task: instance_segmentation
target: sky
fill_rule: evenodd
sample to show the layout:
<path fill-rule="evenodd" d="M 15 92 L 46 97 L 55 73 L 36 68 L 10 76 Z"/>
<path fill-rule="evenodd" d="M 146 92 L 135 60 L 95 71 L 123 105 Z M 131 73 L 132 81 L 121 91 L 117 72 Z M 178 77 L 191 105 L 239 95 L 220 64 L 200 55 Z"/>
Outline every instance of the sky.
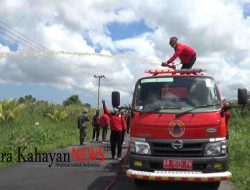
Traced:
<path fill-rule="evenodd" d="M 205 73 L 215 78 L 221 91 L 223 98 L 236 99 L 238 87 L 250 89 L 250 0 L 184 0 L 180 1 L 164 0 L 94 0 L 90 1 L 82 0 L 35 0 L 0 0 L 0 52 L 6 52 L 13 53 L 0 57 L 0 100 L 11 98 L 17 98 L 30 94 L 38 100 L 47 100 L 54 103 L 60 103 L 68 97 L 74 94 L 78 94 L 84 103 L 90 103 L 93 107 L 97 107 L 97 92 L 98 80 L 92 76 L 97 75 L 103 75 L 107 78 L 101 78 L 100 99 L 104 99 L 110 104 L 112 91 L 119 91 L 121 95 L 121 104 L 127 104 L 131 102 L 134 85 L 139 78 L 145 75 L 144 70 L 152 68 L 159 69 L 162 61 L 166 61 L 174 52 L 168 43 L 171 36 L 177 36 L 180 42 L 191 46 L 197 51 L 197 59 L 193 68 L 202 68 L 207 70 Z M 43 54 L 38 54 L 43 50 L 48 51 Z M 101 54 L 109 56 L 97 56 Z"/>

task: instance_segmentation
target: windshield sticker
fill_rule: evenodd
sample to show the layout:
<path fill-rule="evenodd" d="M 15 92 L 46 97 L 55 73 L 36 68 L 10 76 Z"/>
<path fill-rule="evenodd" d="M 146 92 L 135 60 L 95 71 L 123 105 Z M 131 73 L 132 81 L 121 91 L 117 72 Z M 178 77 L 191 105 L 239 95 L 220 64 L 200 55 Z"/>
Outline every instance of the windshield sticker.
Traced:
<path fill-rule="evenodd" d="M 156 82 L 156 78 L 149 78 L 147 79 L 143 79 L 142 78 L 141 83 L 149 83 Z"/>
<path fill-rule="evenodd" d="M 173 78 L 172 77 L 169 77 L 165 78 L 158 78 L 156 79 L 158 83 L 159 82 L 173 82 Z"/>
<path fill-rule="evenodd" d="M 141 83 L 146 83 L 161 82 L 173 82 L 173 77 L 167 77 L 165 78 L 151 78 L 143 79 L 142 78 Z"/>

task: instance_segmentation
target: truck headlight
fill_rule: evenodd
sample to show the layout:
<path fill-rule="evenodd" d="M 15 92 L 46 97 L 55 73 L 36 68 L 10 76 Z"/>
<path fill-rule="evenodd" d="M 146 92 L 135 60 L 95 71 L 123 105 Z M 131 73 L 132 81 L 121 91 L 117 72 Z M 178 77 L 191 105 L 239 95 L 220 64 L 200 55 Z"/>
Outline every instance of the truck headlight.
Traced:
<path fill-rule="evenodd" d="M 131 141 L 130 144 L 130 152 L 138 154 L 151 154 L 151 152 L 149 144 L 146 142 L 135 141 Z"/>
<path fill-rule="evenodd" d="M 227 151 L 227 148 L 226 141 L 223 141 L 219 142 L 215 142 L 206 144 L 205 149 L 205 156 L 214 156 L 225 155 Z"/>

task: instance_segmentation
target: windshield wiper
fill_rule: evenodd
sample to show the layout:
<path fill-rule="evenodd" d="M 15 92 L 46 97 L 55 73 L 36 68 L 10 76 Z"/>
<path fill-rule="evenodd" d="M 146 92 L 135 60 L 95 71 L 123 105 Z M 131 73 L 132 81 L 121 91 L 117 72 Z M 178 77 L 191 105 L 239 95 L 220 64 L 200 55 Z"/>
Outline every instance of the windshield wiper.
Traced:
<path fill-rule="evenodd" d="M 149 110 L 144 110 L 143 112 L 143 109 L 140 113 L 142 114 L 149 113 L 154 113 L 163 109 L 181 109 L 181 107 L 156 107 L 158 108 L 154 108 Z"/>
<path fill-rule="evenodd" d="M 176 117 L 180 117 L 180 116 L 185 114 L 188 113 L 189 113 L 194 110 L 198 108 L 201 108 L 214 106 L 219 105 L 218 103 L 216 104 L 207 104 L 199 106 L 195 106 L 189 109 L 182 112 L 176 114 Z"/>

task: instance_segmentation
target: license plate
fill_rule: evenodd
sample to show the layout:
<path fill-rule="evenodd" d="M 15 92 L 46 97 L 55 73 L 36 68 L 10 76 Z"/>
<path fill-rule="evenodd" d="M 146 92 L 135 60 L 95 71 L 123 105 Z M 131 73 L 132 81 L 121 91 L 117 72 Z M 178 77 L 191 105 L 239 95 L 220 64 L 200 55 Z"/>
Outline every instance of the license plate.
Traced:
<path fill-rule="evenodd" d="M 178 169 L 187 170 L 191 170 L 193 169 L 193 165 L 192 160 L 182 160 L 170 159 L 166 159 L 168 160 L 164 160 L 163 163 L 163 168 L 166 169 Z"/>

